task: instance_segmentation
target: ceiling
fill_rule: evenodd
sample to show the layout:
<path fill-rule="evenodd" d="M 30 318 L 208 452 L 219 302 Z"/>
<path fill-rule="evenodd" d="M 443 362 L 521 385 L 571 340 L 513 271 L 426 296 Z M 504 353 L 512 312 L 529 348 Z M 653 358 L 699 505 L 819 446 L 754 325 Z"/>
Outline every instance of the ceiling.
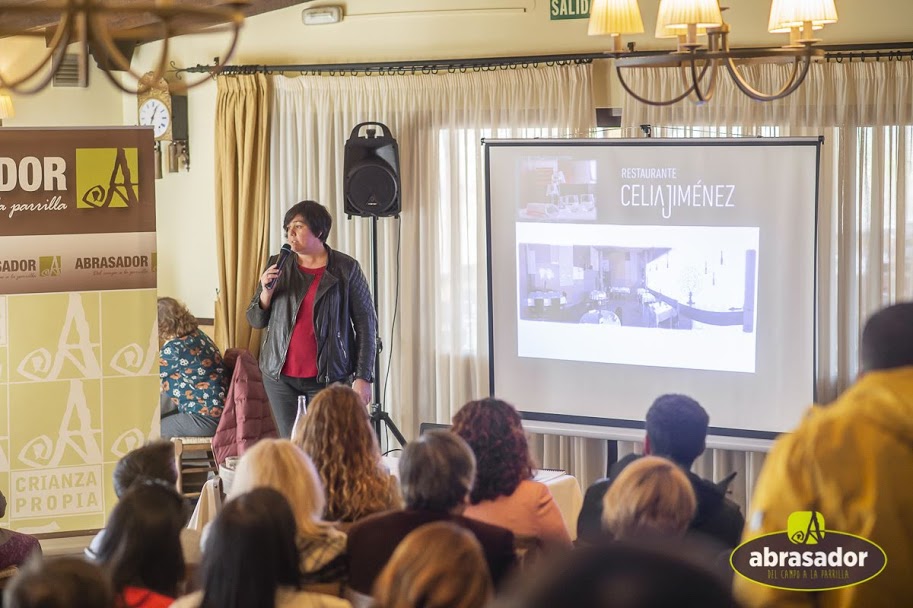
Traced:
<path fill-rule="evenodd" d="M 106 10 L 101 17 L 108 31 L 112 33 L 123 53 L 131 55 L 135 45 L 166 38 L 166 29 L 158 16 L 149 11 L 142 11 L 143 7 L 168 5 L 168 3 L 151 0 L 122 0 L 109 3 L 115 10 Z M 5 0 L 0 7 L 0 38 L 20 35 L 26 32 L 51 40 L 61 19 L 61 11 L 48 7 L 64 3 L 44 0 Z M 233 3 L 222 0 L 172 0 L 171 5 L 177 8 L 188 7 L 204 9 L 242 5 L 242 12 L 248 17 L 307 3 L 312 0 L 237 0 Z M 170 36 L 220 24 L 218 19 L 197 15 L 190 17 L 176 17 L 170 23 Z M 88 46 L 100 64 L 104 60 L 96 53 L 96 46 L 90 41 Z M 16 10 L 17 6 L 37 9 L 28 11 Z"/>

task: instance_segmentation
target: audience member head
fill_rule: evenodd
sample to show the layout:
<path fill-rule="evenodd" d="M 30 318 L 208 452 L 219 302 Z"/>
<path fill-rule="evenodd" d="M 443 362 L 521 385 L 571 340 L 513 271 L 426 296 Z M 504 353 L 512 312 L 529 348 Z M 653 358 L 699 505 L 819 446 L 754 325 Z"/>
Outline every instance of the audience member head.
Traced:
<path fill-rule="evenodd" d="M 366 515 L 390 508 L 390 476 L 381 467 L 381 454 L 365 407 L 356 392 L 346 385 L 335 384 L 320 391 L 309 405 L 307 415 L 301 417 L 292 433 L 292 441 L 310 457 L 318 471 L 326 494 L 326 520 L 354 521 Z"/>
<path fill-rule="evenodd" d="M 160 343 L 190 334 L 198 328 L 197 320 L 182 303 L 172 297 L 159 297 L 158 302 L 158 327 Z"/>
<path fill-rule="evenodd" d="M 177 483 L 177 472 L 175 459 L 174 446 L 170 441 L 159 440 L 151 442 L 128 453 L 119 460 L 115 466 L 113 474 L 114 489 L 118 498 L 122 497 L 126 492 L 137 480 L 146 479 L 152 479 L 161 481 L 173 486 Z"/>
<path fill-rule="evenodd" d="M 172 486 L 155 480 L 145 480 L 135 484 L 122 496 L 110 515 L 97 555 L 97 561 L 106 568 L 110 575 L 115 591 L 119 594 L 128 586 L 148 589 L 167 596 L 176 597 L 179 582 L 184 578 L 185 566 L 179 535 L 187 520 L 183 499 Z"/>
<path fill-rule="evenodd" d="M 44 560 L 40 557 L 35 557 L 28 562 L 12 580 L 3 593 L 4 605 L 8 608 L 115 608 L 115 597 L 110 581 L 105 573 L 99 566 L 76 557 L 63 557 Z"/>
<path fill-rule="evenodd" d="M 664 546 L 640 542 L 636 544 L 621 542 L 608 543 L 577 549 L 568 558 L 556 563 L 546 560 L 538 573 L 534 571 L 520 579 L 493 604 L 493 608 L 552 608 L 556 606 L 572 606 L 576 608 L 737 608 L 739 604 L 733 599 L 730 583 L 694 556 L 689 543 L 678 541 Z"/>
<path fill-rule="evenodd" d="M 273 488 L 281 493 L 287 500 L 295 516 L 299 535 L 322 535 L 327 526 L 322 520 L 325 504 L 324 492 L 317 472 L 309 457 L 289 440 L 263 439 L 257 443 L 242 456 L 238 464 L 232 484 L 229 498 L 231 499 L 259 487 Z"/>
<path fill-rule="evenodd" d="M 520 415 L 511 405 L 499 399 L 487 398 L 466 403 L 453 418 L 452 432 L 464 439 L 473 451 L 477 462 L 476 478 L 471 497 L 472 504 L 513 494 L 521 481 L 531 478 L 533 465 Z"/>
<path fill-rule="evenodd" d="M 889 306 L 877 312 L 868 319 L 862 335 L 861 347 L 863 372 L 867 372 L 909 366 L 913 366 L 913 302 L 906 302 Z"/>
<path fill-rule="evenodd" d="M 475 459 L 469 446 L 458 436 L 448 431 L 429 431 L 405 446 L 399 463 L 400 483 L 406 508 L 439 512 L 454 512 L 463 509 L 472 487 L 475 472 Z"/>
<path fill-rule="evenodd" d="M 306 200 L 298 203 L 289 208 L 284 217 L 283 224 L 283 229 L 287 233 L 292 222 L 298 217 L 306 224 L 310 232 L 321 241 L 325 243 L 329 234 L 332 224 L 332 217 L 326 207 L 314 201 Z"/>
<path fill-rule="evenodd" d="M 646 456 L 633 462 L 623 469 L 610 486 L 603 499 L 603 512 L 602 519 L 604 528 L 616 538 L 661 538 L 682 536 L 688 528 L 696 510 L 696 498 L 690 482 L 679 466 L 671 461 L 656 456 Z"/>
<path fill-rule="evenodd" d="M 690 469 L 695 459 L 704 452 L 709 422 L 709 416 L 697 401 L 687 396 L 678 394 L 665 394 L 656 399 L 646 414 L 646 436 L 645 451 L 650 454 L 670 459 L 686 469 Z"/>
<path fill-rule="evenodd" d="M 376 608 L 480 608 L 486 605 L 492 594 L 492 584 L 484 554 L 478 541 L 471 532 L 449 522 L 437 522 L 424 525 L 411 532 L 400 543 L 375 582 L 373 593 Z"/>
<path fill-rule="evenodd" d="M 297 588 L 299 581 L 299 555 L 296 543 L 296 522 L 290 506 L 284 496 L 274 489 L 263 487 L 238 496 L 227 503 L 214 521 L 208 537 L 202 567 L 203 598 L 200 608 L 246 608 L 254 606 L 273 606 L 270 602 L 279 587 Z"/>

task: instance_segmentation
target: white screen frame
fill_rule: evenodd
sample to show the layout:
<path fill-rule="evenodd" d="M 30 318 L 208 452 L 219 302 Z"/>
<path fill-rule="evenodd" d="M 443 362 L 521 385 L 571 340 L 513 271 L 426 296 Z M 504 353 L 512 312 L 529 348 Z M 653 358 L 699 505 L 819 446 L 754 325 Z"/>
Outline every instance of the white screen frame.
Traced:
<path fill-rule="evenodd" d="M 803 189 L 802 211 L 810 230 L 802 250 L 804 271 L 811 280 L 802 287 L 802 306 L 807 316 L 801 350 L 805 353 L 803 370 L 790 376 L 802 386 L 792 392 L 789 412 L 779 416 L 797 421 L 806 407 L 814 401 L 817 363 L 817 235 L 819 176 L 821 138 L 790 138 L 734 139 L 715 138 L 711 139 L 646 139 L 624 140 L 615 139 L 559 140 L 485 140 L 486 218 L 487 222 L 489 351 L 490 394 L 514 403 L 522 412 L 527 428 L 539 432 L 620 439 L 630 439 L 635 435 L 642 437 L 643 416 L 651 400 L 642 395 L 637 404 L 637 415 L 629 408 L 624 416 L 611 415 L 614 407 L 609 403 L 607 416 L 583 415 L 566 410 L 524 407 L 525 399 L 522 391 L 513 390 L 509 381 L 505 383 L 502 354 L 507 349 L 516 349 L 516 328 L 505 337 L 504 331 L 496 331 L 496 325 L 503 321 L 506 302 L 503 287 L 498 290 L 492 288 L 495 282 L 503 286 L 506 277 L 499 250 L 508 231 L 520 222 L 515 220 L 505 225 L 503 214 L 499 216 L 497 208 L 493 219 L 492 156 L 511 149 L 518 155 L 546 155 L 585 150 L 584 157 L 601 149 L 612 149 L 626 154 L 653 148 L 695 155 L 706 149 L 720 153 L 737 153 L 732 147 L 763 153 L 775 154 L 786 146 L 801 150 L 802 162 L 814 163 L 814 182 Z M 782 423 L 776 428 L 753 428 L 728 424 L 714 425 L 714 419 L 721 419 L 709 408 L 711 415 L 711 429 L 707 445 L 732 449 L 764 449 L 774 437 L 793 428 L 790 424 Z M 522 366 L 524 383 L 544 372 L 543 366 Z M 505 201 L 502 205 L 511 206 L 516 201 Z M 521 181 L 515 176 L 510 177 L 517 184 Z M 511 248 L 518 246 L 515 236 Z M 498 235 L 497 242 L 493 241 L 493 233 Z M 499 175 L 504 176 L 503 165 Z M 765 256 L 762 245 L 761 258 Z"/>

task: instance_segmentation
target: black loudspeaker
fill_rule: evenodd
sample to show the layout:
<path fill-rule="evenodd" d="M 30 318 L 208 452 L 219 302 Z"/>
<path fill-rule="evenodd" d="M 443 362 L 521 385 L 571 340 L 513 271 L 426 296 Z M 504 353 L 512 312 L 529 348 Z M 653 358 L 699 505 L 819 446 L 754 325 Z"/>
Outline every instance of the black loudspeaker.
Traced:
<path fill-rule="evenodd" d="M 364 122 L 355 127 L 345 145 L 344 168 L 344 210 L 346 214 L 365 217 L 397 217 L 401 210 L 401 199 L 398 145 L 387 126 L 376 122 Z M 376 135 L 379 127 L 383 135 Z M 366 135 L 360 136 L 363 127 Z"/>

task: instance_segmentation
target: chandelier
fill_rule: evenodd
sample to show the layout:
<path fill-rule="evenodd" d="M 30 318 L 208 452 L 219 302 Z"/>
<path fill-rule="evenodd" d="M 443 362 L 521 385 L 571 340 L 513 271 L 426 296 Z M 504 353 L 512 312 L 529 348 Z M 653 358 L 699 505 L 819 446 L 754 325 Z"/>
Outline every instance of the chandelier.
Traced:
<path fill-rule="evenodd" d="M 247 0 L 235 0 L 227 4 L 194 6 L 173 0 L 123 0 L 119 1 L 89 0 L 18 0 L 0 3 L 0 37 L 17 36 L 33 36 L 46 40 L 46 49 L 42 57 L 13 76 L 0 69 L 0 88 L 20 94 L 30 94 L 40 91 L 50 84 L 60 68 L 70 45 L 76 43 L 78 72 L 82 83 L 87 80 L 89 54 L 94 55 L 98 66 L 112 84 L 126 93 L 133 94 L 148 90 L 150 82 L 156 82 L 165 75 L 169 65 L 169 51 L 172 38 L 190 34 L 221 34 L 230 38 L 227 46 L 207 75 L 192 83 L 180 82 L 175 88 L 186 89 L 201 83 L 220 70 L 231 58 L 235 50 Z M 161 40 L 161 49 L 151 70 L 154 76 L 146 79 L 131 68 L 132 51 L 135 44 Z M 128 74 L 122 79 L 133 86 L 125 85 L 117 72 Z"/>
<path fill-rule="evenodd" d="M 676 51 L 654 54 L 634 55 L 623 48 L 622 35 L 645 32 L 637 0 L 593 0 L 588 29 L 588 35 L 611 35 L 614 40 L 613 56 L 619 81 L 627 93 L 642 103 L 654 106 L 672 105 L 688 98 L 697 103 L 703 103 L 712 99 L 718 80 L 718 73 L 724 69 L 740 91 L 755 101 L 772 101 L 788 96 L 800 86 L 806 77 L 813 57 L 823 57 L 824 51 L 814 46 L 820 40 L 814 39 L 812 32 L 838 20 L 834 0 L 772 0 L 768 29 L 769 33 L 789 33 L 789 43 L 779 48 L 756 48 L 732 49 L 729 44 L 730 26 L 724 21 L 718 0 L 661 0 L 655 30 L 655 38 L 677 38 L 678 44 Z M 665 100 L 648 99 L 635 92 L 625 80 L 624 69 L 645 67 L 660 68 L 678 68 L 683 86 L 680 94 Z M 741 73 L 739 65 L 751 62 L 773 62 L 791 64 L 789 76 L 777 91 L 765 93 L 754 88 Z"/>

